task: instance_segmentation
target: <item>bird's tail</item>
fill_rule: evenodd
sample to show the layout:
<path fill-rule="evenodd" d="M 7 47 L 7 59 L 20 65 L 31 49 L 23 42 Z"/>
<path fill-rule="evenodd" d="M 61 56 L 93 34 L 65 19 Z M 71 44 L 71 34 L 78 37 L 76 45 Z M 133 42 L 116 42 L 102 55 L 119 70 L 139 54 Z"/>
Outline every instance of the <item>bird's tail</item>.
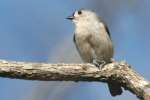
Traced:
<path fill-rule="evenodd" d="M 122 89 L 119 83 L 113 82 L 108 82 L 108 87 L 111 95 L 114 96 L 121 95 L 122 93 Z"/>

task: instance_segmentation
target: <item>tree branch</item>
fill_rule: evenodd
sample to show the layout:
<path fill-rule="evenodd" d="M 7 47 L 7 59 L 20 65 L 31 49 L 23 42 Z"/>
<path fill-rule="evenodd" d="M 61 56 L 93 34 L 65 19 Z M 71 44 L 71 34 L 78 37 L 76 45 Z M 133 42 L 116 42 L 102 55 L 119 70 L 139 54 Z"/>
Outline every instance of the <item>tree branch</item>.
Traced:
<path fill-rule="evenodd" d="M 143 100 L 150 100 L 150 82 L 146 80 L 131 68 L 127 63 L 123 62 L 115 62 L 105 65 L 100 71 L 98 68 L 91 64 L 56 64 L 36 63 L 20 62 L 10 61 L 0 60 L 0 77 L 4 77 L 22 79 L 32 80 L 51 81 L 94 81 L 107 82 L 114 81 L 120 84 L 124 89 L 128 90 L 134 94 L 139 98 Z"/>

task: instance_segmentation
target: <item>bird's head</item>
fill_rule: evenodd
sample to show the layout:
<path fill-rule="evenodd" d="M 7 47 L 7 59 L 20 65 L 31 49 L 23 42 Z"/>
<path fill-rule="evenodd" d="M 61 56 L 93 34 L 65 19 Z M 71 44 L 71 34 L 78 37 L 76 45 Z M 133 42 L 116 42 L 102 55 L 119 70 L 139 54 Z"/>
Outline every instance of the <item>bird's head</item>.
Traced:
<path fill-rule="evenodd" d="M 96 14 L 96 13 L 90 10 L 80 9 L 82 10 L 77 10 L 70 16 L 66 18 L 72 21 L 74 21 L 72 22 L 76 24 L 81 23 L 85 23 L 94 22 L 99 20 L 99 18 Z"/>

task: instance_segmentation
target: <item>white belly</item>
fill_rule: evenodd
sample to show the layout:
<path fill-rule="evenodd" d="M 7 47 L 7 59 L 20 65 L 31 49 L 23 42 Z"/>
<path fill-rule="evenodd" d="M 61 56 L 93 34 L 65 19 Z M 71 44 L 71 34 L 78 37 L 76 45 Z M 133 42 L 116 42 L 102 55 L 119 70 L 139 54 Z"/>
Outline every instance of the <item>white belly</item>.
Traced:
<path fill-rule="evenodd" d="M 92 63 L 93 61 L 93 59 L 95 59 L 109 61 L 113 56 L 113 50 L 112 46 L 111 41 L 109 43 L 107 39 L 106 41 L 104 40 L 100 41 L 100 39 L 96 39 L 95 41 L 95 37 L 91 36 L 93 35 L 87 35 L 85 36 L 82 34 L 83 35 L 79 34 L 75 34 L 76 46 L 77 47 L 81 57 L 85 63 L 86 62 Z M 89 39 L 92 41 L 91 43 L 89 40 Z"/>

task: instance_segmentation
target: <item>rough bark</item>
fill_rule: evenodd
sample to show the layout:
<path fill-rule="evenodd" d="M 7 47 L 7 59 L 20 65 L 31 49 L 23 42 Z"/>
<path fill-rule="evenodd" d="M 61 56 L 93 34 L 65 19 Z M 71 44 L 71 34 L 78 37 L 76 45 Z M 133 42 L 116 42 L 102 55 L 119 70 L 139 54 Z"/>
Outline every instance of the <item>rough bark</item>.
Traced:
<path fill-rule="evenodd" d="M 140 75 L 131 68 L 131 66 L 124 62 L 115 62 L 105 65 L 101 70 L 91 64 L 54 64 L 38 63 L 20 62 L 10 61 L 0 60 L 0 77 L 4 77 L 22 79 L 31 80 L 50 81 L 96 81 L 110 83 L 113 81 L 114 83 L 114 81 L 126 90 L 128 90 L 137 96 L 139 99 L 144 100 L 150 100 L 150 82 L 147 80 L 146 80 Z"/>

